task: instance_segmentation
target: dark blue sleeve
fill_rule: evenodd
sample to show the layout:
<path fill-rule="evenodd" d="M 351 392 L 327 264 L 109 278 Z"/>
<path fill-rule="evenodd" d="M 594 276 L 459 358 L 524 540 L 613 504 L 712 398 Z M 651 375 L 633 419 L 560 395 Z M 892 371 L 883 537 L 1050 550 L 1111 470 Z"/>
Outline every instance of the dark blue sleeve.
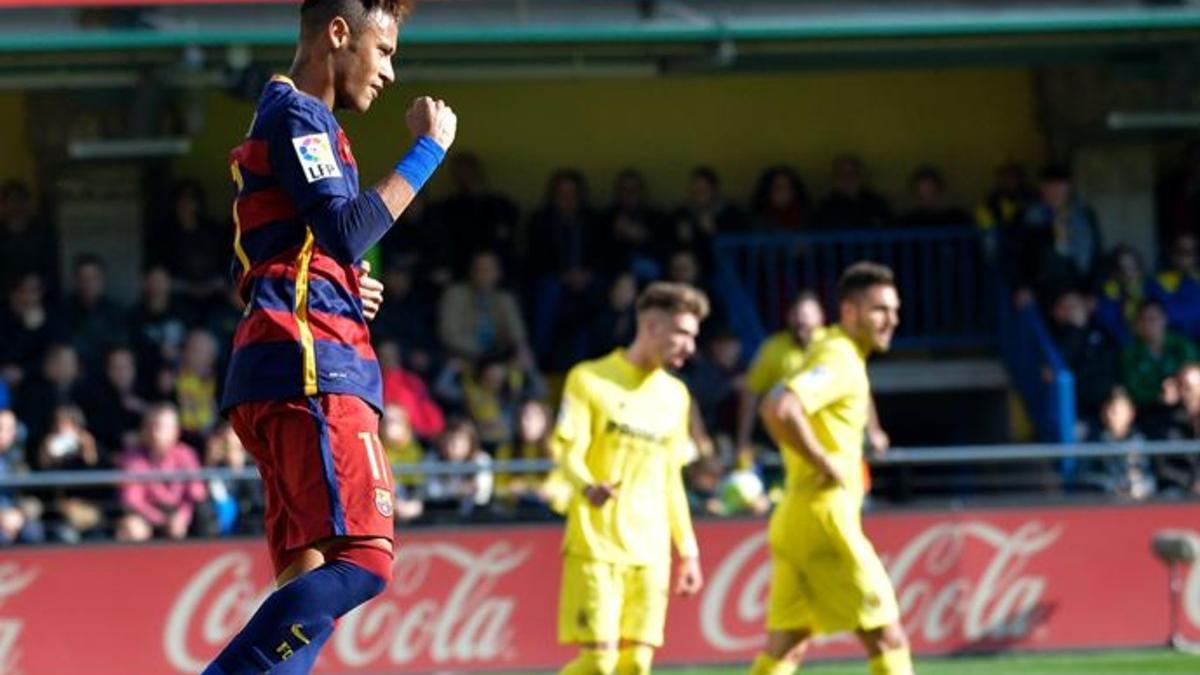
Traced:
<path fill-rule="evenodd" d="M 330 112 L 299 106 L 290 106 L 279 113 L 268 136 L 269 155 L 273 171 L 281 186 L 313 231 L 316 243 L 339 262 L 354 263 L 393 226 L 393 219 L 378 193 L 371 188 L 358 195 L 348 177 L 350 169 L 343 164 L 337 148 L 337 125 Z"/>

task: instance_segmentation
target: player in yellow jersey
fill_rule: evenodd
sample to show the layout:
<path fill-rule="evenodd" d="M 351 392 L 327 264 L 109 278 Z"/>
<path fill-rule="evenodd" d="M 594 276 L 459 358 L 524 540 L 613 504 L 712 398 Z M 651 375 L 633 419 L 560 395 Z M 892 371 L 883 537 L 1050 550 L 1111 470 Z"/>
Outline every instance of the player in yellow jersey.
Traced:
<path fill-rule="evenodd" d="M 800 368 L 810 345 L 820 340 L 825 330 L 825 314 L 818 297 L 811 291 L 804 291 L 798 295 L 791 305 L 785 318 L 787 327 L 769 336 L 755 353 L 745 377 L 745 387 L 741 395 L 736 431 L 737 447 L 753 456 L 752 442 L 758 404 L 764 394 Z M 890 439 L 880 423 L 873 399 L 869 411 L 866 433 L 866 447 L 877 455 L 885 453 L 890 448 Z M 864 460 L 861 467 L 867 491 L 870 486 L 870 468 Z"/>
<path fill-rule="evenodd" d="M 798 369 L 803 361 L 806 348 L 823 333 L 825 322 L 824 311 L 816 294 L 806 291 L 797 296 L 790 306 L 785 317 L 786 328 L 772 334 L 759 346 L 745 376 L 745 390 L 742 394 L 738 414 L 736 436 L 738 449 L 748 447 L 753 437 L 756 418 L 755 412 L 760 398 L 785 377 Z"/>
<path fill-rule="evenodd" d="M 670 580 L 671 541 L 680 557 L 674 591 L 682 595 L 695 595 L 704 584 L 681 471 L 687 456 L 690 398 L 683 383 L 663 368 L 679 368 L 695 351 L 695 338 L 710 307 L 704 293 L 684 284 L 658 282 L 650 285 L 637 300 L 637 330 L 632 346 L 575 366 L 568 375 L 553 442 L 563 475 L 575 489 L 567 513 L 558 627 L 560 643 L 579 645 L 579 656 L 562 668 L 561 675 L 629 675 L 649 673 L 655 648 L 662 644 Z"/>
<path fill-rule="evenodd" d="M 839 322 L 811 347 L 800 370 L 775 388 L 760 407 L 764 424 L 781 449 L 787 474 L 785 496 L 772 515 L 768 531 L 773 567 L 767 614 L 767 644 L 752 666 L 751 675 L 789 675 L 798 668 L 810 636 L 853 630 L 867 649 L 871 675 L 911 675 L 912 663 L 893 588 L 880 560 L 862 531 L 860 517 L 864 490 L 860 465 L 870 402 L 866 360 L 871 353 L 887 351 L 898 322 L 899 300 L 890 268 L 864 261 L 847 268 L 838 284 Z"/>

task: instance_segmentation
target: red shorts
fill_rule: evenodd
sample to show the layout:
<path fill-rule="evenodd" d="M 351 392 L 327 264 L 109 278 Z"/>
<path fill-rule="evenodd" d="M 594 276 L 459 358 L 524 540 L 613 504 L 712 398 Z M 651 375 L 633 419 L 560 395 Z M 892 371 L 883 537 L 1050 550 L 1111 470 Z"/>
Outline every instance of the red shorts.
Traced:
<path fill-rule="evenodd" d="M 229 416 L 232 427 L 255 460 L 265 487 L 265 533 L 277 576 L 301 550 L 315 543 L 336 536 L 393 538 L 393 491 L 391 469 L 378 434 L 379 414 L 356 395 L 326 394 L 297 399 L 243 403 L 234 407 Z"/>

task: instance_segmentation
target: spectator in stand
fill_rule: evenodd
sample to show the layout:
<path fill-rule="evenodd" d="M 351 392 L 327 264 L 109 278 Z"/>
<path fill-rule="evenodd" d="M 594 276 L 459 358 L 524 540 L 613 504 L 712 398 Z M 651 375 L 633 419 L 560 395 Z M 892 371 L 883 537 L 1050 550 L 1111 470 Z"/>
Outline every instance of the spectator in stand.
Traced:
<path fill-rule="evenodd" d="M 195 518 L 197 532 L 203 536 L 222 536 L 255 534 L 262 532 L 265 503 L 261 481 L 255 480 L 231 480 L 220 478 L 211 478 L 206 483 L 208 499 L 197 504 Z M 240 471 L 252 463 L 244 446 L 228 422 L 221 422 L 207 439 L 205 447 L 205 467 Z"/>
<path fill-rule="evenodd" d="M 469 282 L 457 284 L 447 289 L 441 300 L 439 332 L 443 345 L 451 356 L 475 362 L 485 354 L 501 351 L 511 351 L 521 354 L 523 358 L 530 358 L 525 326 L 515 296 L 499 287 L 502 276 L 501 261 L 494 252 L 481 251 L 472 258 Z"/>
<path fill-rule="evenodd" d="M 379 243 L 384 273 L 393 267 L 405 268 L 412 276 L 410 284 L 422 293 L 431 292 L 436 295 L 455 279 L 457 256 L 466 256 L 475 250 L 473 246 L 463 247 L 457 246 L 450 228 L 442 221 L 438 206 L 431 204 L 425 192 L 418 192 L 387 235 Z M 463 260 L 459 269 L 465 270 L 468 260 Z"/>
<path fill-rule="evenodd" d="M 1167 403 L 1172 406 L 1172 413 L 1169 422 L 1168 438 L 1177 439 L 1200 439 L 1200 362 L 1189 362 L 1180 368 L 1173 380 L 1167 384 Z"/>
<path fill-rule="evenodd" d="M 608 302 L 595 313 L 587 339 L 587 349 L 589 358 L 595 358 L 610 352 L 617 347 L 630 345 L 636 331 L 636 317 L 635 304 L 637 292 L 637 284 L 633 273 L 625 272 L 615 277 L 609 289 Z"/>
<path fill-rule="evenodd" d="M 548 184 L 545 206 L 529 219 L 526 267 L 533 299 L 531 318 L 534 331 L 534 347 L 548 369 L 558 372 L 565 369 L 582 357 L 582 342 L 594 307 L 593 286 L 602 249 L 599 228 L 588 201 L 586 184 L 581 173 L 571 168 L 554 172 Z"/>
<path fill-rule="evenodd" d="M 459 152 L 453 153 L 448 162 L 454 193 L 437 206 L 437 215 L 449 238 L 449 250 L 453 252 L 453 270 L 456 275 L 462 274 L 474 253 L 480 250 L 487 250 L 497 254 L 505 266 L 512 268 L 516 263 L 519 212 L 515 204 L 506 197 L 489 189 L 485 170 L 479 158 L 471 152 Z"/>
<path fill-rule="evenodd" d="M 1169 386 L 1163 385 L 1187 363 L 1197 359 L 1196 346 L 1182 336 L 1168 330 L 1165 311 L 1161 303 L 1155 300 L 1146 300 L 1141 306 L 1138 314 L 1134 341 L 1125 347 L 1122 353 L 1122 382 L 1138 409 L 1138 416 L 1143 422 L 1143 428 L 1151 437 L 1160 438 L 1169 415 L 1170 395 Z"/>
<path fill-rule="evenodd" d="M 744 232 L 749 229 L 748 217 L 744 212 L 726 199 L 722 193 L 719 177 L 712 167 L 700 166 L 692 170 L 689 177 L 686 200 L 673 216 L 673 225 L 668 251 L 689 250 L 695 255 L 704 269 L 712 269 L 711 242 L 713 237 L 720 233 Z"/>
<path fill-rule="evenodd" d="M 460 360 L 449 360 L 434 386 L 437 395 L 470 417 L 477 436 L 484 449 L 491 452 L 511 438 L 518 405 L 523 399 L 543 397 L 546 393 L 546 386 L 538 371 L 524 367 L 520 360 L 504 353 L 485 356 L 472 367 Z"/>
<path fill-rule="evenodd" d="M 449 421 L 446 429 L 438 443 L 436 452 L 427 457 L 427 461 L 445 463 L 452 466 L 474 463 L 483 467 L 466 473 L 429 476 L 426 485 L 425 511 L 436 519 L 450 517 L 469 518 L 480 514 L 491 501 L 494 481 L 492 472 L 487 467 L 492 460 L 480 447 L 477 432 L 472 422 L 465 418 L 454 418 Z"/>
<path fill-rule="evenodd" d="M 188 328 L 184 312 L 175 299 L 172 289 L 172 282 L 166 267 L 154 266 L 147 269 L 142 278 L 142 297 L 129 314 L 128 322 L 140 380 L 138 385 L 143 391 L 155 393 L 155 398 L 165 397 L 171 394 L 170 390 L 161 389 L 164 371 L 171 371 L 177 367 Z"/>
<path fill-rule="evenodd" d="M 724 472 L 724 466 L 720 459 L 711 456 L 700 458 L 685 467 L 685 481 L 690 509 L 693 514 L 698 515 L 719 516 L 724 514 L 724 508 L 719 495 L 719 489 Z"/>
<path fill-rule="evenodd" d="M 1192 362 L 1182 367 L 1167 388 L 1167 400 L 1172 406 L 1167 423 L 1166 438 L 1170 440 L 1200 440 L 1200 363 Z M 1171 492 L 1189 495 L 1200 495 L 1200 452 L 1183 455 L 1161 455 L 1155 458 L 1155 467 L 1160 486 Z"/>
<path fill-rule="evenodd" d="M 52 410 L 52 424 L 39 447 L 39 465 L 43 471 L 81 471 L 101 469 L 108 464 L 101 455 L 93 436 L 88 432 L 82 412 L 75 405 L 60 405 Z M 111 490 L 106 487 L 87 488 L 58 488 L 52 492 L 53 511 L 60 517 L 55 532 L 57 539 L 66 542 L 76 542 L 84 538 L 98 538 L 104 535 L 106 523 L 105 507 L 111 496 Z"/>
<path fill-rule="evenodd" d="M 779 165 L 768 168 L 759 177 L 751 205 L 754 228 L 758 230 L 794 232 L 802 230 L 808 223 L 810 206 L 807 188 L 797 172 L 791 167 Z"/>
<path fill-rule="evenodd" d="M 38 499 L 24 495 L 12 488 L 0 488 L 0 545 L 15 543 L 39 543 L 46 539 L 42 519 L 42 504 Z M 14 477 L 28 473 L 23 442 L 24 431 L 12 410 L 0 410 L 0 477 Z"/>
<path fill-rule="evenodd" d="M 1172 242 L 1168 250 L 1168 267 L 1157 275 L 1150 284 L 1149 295 L 1162 303 L 1172 329 L 1193 339 L 1200 339 L 1200 269 L 1197 250 L 1198 240 L 1196 235 L 1186 234 L 1178 237 Z"/>
<path fill-rule="evenodd" d="M 372 335 L 380 339 L 397 342 L 402 347 L 411 366 L 418 372 L 425 375 L 429 375 L 439 351 L 438 337 L 438 310 L 435 300 L 417 285 L 414 263 L 400 261 L 387 264 L 384 276 L 384 310 L 379 313 L 371 325 Z M 454 293 L 459 294 L 473 290 L 465 284 Z M 484 298 L 492 297 L 485 293 L 504 294 L 494 289 L 479 294 Z M 468 317 L 452 317 L 448 323 L 461 322 Z M 455 311 L 463 309 L 461 296 L 453 300 L 461 305 Z M 475 307 L 473 302 L 466 307 Z"/>
<path fill-rule="evenodd" d="M 237 289 L 231 286 L 227 290 L 222 302 L 210 309 L 201 326 L 205 327 L 216 338 L 220 348 L 221 372 L 225 372 L 232 349 L 233 338 L 236 332 L 237 326 L 245 310 L 245 304 L 241 298 Z"/>
<path fill-rule="evenodd" d="M 36 375 L 37 366 L 43 362 L 48 347 L 65 339 L 65 327 L 57 314 L 46 305 L 44 283 L 38 275 L 30 273 L 18 277 L 8 289 L 8 303 L 0 313 L 0 374 L 12 392 L 16 392 L 28 377 Z"/>
<path fill-rule="evenodd" d="M 1085 475 L 1085 481 L 1098 487 L 1105 492 L 1121 498 L 1140 501 L 1152 496 L 1157 489 L 1155 477 L 1149 457 L 1132 451 L 1127 456 L 1109 457 L 1094 461 L 1095 467 Z M 1100 427 L 1089 441 L 1108 443 L 1128 443 L 1141 441 L 1145 438 L 1135 424 L 1136 412 L 1133 402 L 1121 387 L 1115 387 L 1101 406 Z"/>
<path fill-rule="evenodd" d="M 186 178 L 176 185 L 170 211 L 165 219 L 152 231 L 148 243 L 148 256 L 152 265 L 166 267 L 186 304 L 191 318 L 197 320 L 206 314 L 210 308 L 221 303 L 228 289 L 228 264 L 232 242 L 232 230 L 228 226 L 209 217 L 206 211 L 206 198 L 200 182 Z"/>
<path fill-rule="evenodd" d="M 871 190 L 866 181 L 866 171 L 862 161 L 855 156 L 843 155 L 835 160 L 833 167 L 832 190 L 818 205 L 813 216 L 813 227 L 828 230 L 851 230 L 884 227 L 891 223 L 891 208 L 885 199 Z"/>
<path fill-rule="evenodd" d="M 949 202 L 947 194 L 944 176 L 938 168 L 927 164 L 916 168 L 909 179 L 909 189 L 914 203 L 913 207 L 899 218 L 898 225 L 906 227 L 955 227 L 970 226 L 972 219 L 966 210 Z"/>
<path fill-rule="evenodd" d="M 0 287 L 7 289 L 27 275 L 35 275 L 52 288 L 57 288 L 59 275 L 58 260 L 59 254 L 57 237 L 54 228 L 36 214 L 29 186 L 20 181 L 10 180 L 0 186 Z"/>
<path fill-rule="evenodd" d="M 785 315 L 785 327 L 769 336 L 759 347 L 753 358 L 746 374 L 737 417 L 735 442 L 738 449 L 748 448 L 753 440 L 760 398 L 787 375 L 799 368 L 803 361 L 806 348 L 823 333 L 825 322 L 824 311 L 816 294 L 810 291 L 803 291 L 794 300 Z"/>
<path fill-rule="evenodd" d="M 549 517 L 552 512 L 551 502 L 556 500 L 557 496 L 549 479 L 550 472 L 515 472 L 497 471 L 495 475 L 495 506 L 506 514 L 540 518 Z M 512 438 L 497 449 L 495 456 L 498 461 L 550 461 L 554 459 L 550 443 L 550 417 L 548 408 L 540 400 L 530 399 L 520 404 L 518 410 L 516 432 Z"/>
<path fill-rule="evenodd" d="M 643 175 L 635 169 L 624 169 L 617 175 L 613 190 L 613 203 L 600 215 L 601 233 L 601 245 L 605 247 L 602 262 L 603 271 L 610 276 L 630 271 L 640 280 L 645 281 L 656 279 L 661 276 L 666 220 L 664 214 L 653 208 L 648 202 L 646 182 Z"/>
<path fill-rule="evenodd" d="M 735 430 L 739 402 L 744 395 L 744 379 L 740 367 L 742 345 L 737 336 L 729 332 L 723 332 L 715 336 L 702 351 L 685 364 L 679 373 L 691 393 L 693 404 L 704 422 L 707 433 L 722 440 L 724 445 L 730 444 Z"/>
<path fill-rule="evenodd" d="M 1039 200 L 1027 209 L 1023 219 L 1026 244 L 1023 254 L 1030 257 L 1032 276 L 1023 280 L 1022 286 L 1030 289 L 1040 296 L 1054 288 L 1069 285 L 1079 288 L 1092 288 L 1097 280 L 1103 249 L 1101 236 L 1095 211 L 1076 194 L 1069 169 L 1059 165 L 1050 165 L 1041 172 L 1039 186 Z"/>
<path fill-rule="evenodd" d="M 424 459 L 425 450 L 414 435 L 413 428 L 409 423 L 409 417 L 403 407 L 387 402 L 384 409 L 380 432 L 381 441 L 390 466 L 394 468 L 419 464 Z M 422 499 L 426 478 L 422 474 L 405 473 L 397 475 L 393 470 L 395 495 L 394 502 L 394 512 L 397 520 L 402 523 L 410 522 L 420 517 L 424 511 L 424 504 Z"/>
<path fill-rule="evenodd" d="M 1088 304 L 1083 295 L 1073 288 L 1065 288 L 1052 295 L 1049 331 L 1067 366 L 1074 375 L 1075 392 L 1078 420 L 1084 427 L 1078 437 L 1086 437 L 1098 426 L 1100 407 L 1120 381 L 1119 354 L 1117 345 L 1101 327 L 1089 310 Z"/>
<path fill-rule="evenodd" d="M 126 512 L 118 528 L 117 538 L 124 541 L 143 541 L 153 536 L 164 536 L 174 539 L 186 538 L 191 526 L 196 506 L 206 499 L 207 494 L 203 480 L 128 482 L 121 487 L 121 502 Z M 152 471 L 187 471 L 200 469 L 195 450 L 180 440 L 179 417 L 174 407 L 168 404 L 158 404 L 149 409 L 143 422 L 141 443 L 121 457 L 118 468 L 133 474 Z"/>
<path fill-rule="evenodd" d="M 74 349 L 70 345 L 59 344 L 51 346 L 44 357 L 41 374 L 26 379 L 18 393 L 15 411 L 26 426 L 29 434 L 29 450 L 38 448 L 49 431 L 52 424 L 55 409 L 63 405 L 75 405 L 86 399 L 86 391 L 80 372 L 79 360 Z M 37 458 L 29 457 L 30 464 L 36 468 L 43 468 Z"/>
<path fill-rule="evenodd" d="M 1168 245 L 1182 235 L 1189 234 L 1200 239 L 1200 140 L 1193 140 L 1184 147 L 1176 167 L 1168 172 L 1157 187 L 1158 239 L 1163 246 Z"/>
<path fill-rule="evenodd" d="M 994 185 L 975 212 L 975 221 L 978 228 L 986 234 L 985 249 L 988 259 L 998 264 L 1010 286 L 1016 288 L 1019 280 L 1030 276 L 1022 270 L 1023 220 L 1025 212 L 1036 200 L 1036 193 L 1023 166 L 1012 161 L 996 168 Z"/>
<path fill-rule="evenodd" d="M 102 373 L 104 356 L 111 347 L 128 341 L 125 309 L 107 296 L 106 281 L 106 266 L 103 260 L 96 255 L 84 254 L 76 258 L 74 270 L 74 284 L 71 295 L 67 299 L 64 314 L 67 334 L 75 347 L 87 373 Z"/>
<path fill-rule="evenodd" d="M 214 337 L 204 329 L 194 329 L 189 333 L 184 345 L 178 373 L 175 379 L 175 400 L 178 406 L 178 417 L 185 440 L 196 445 L 202 444 L 204 438 L 218 423 L 220 416 L 217 398 L 219 372 L 218 367 L 218 346 Z"/>
<path fill-rule="evenodd" d="M 431 395 L 424 381 L 415 373 L 405 370 L 398 345 L 391 341 L 382 343 L 376 348 L 383 376 L 383 395 L 385 404 L 399 406 L 405 414 L 405 426 L 410 428 L 416 437 L 424 441 L 432 441 L 443 432 L 445 424 L 443 412 Z"/>
<path fill-rule="evenodd" d="M 1151 281 L 1145 274 L 1141 256 L 1130 245 L 1122 244 L 1114 248 L 1111 254 L 1110 270 L 1108 276 L 1101 285 L 1096 308 L 1096 319 L 1121 346 L 1128 344 L 1132 339 L 1132 327 L 1136 320 L 1137 312 L 1143 300 L 1149 296 Z"/>
<path fill-rule="evenodd" d="M 125 347 L 116 347 L 107 354 L 103 381 L 89 387 L 82 404 L 93 434 L 104 451 L 111 454 L 122 452 L 136 442 L 138 428 L 148 407 L 146 399 L 138 387 L 138 375 L 133 351 Z"/>

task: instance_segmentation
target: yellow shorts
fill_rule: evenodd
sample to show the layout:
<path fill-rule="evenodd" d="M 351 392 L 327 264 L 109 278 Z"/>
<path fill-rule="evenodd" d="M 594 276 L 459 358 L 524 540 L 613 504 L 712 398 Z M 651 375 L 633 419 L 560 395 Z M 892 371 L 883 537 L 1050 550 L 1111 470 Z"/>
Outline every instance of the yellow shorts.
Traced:
<path fill-rule="evenodd" d="M 809 629 L 816 635 L 864 629 L 869 630 L 898 622 L 899 612 L 894 590 L 885 569 L 861 528 L 860 503 L 843 490 L 824 492 L 815 500 L 806 495 L 788 495 L 771 518 L 770 535 L 773 569 L 767 612 L 767 630 Z"/>
<path fill-rule="evenodd" d="M 662 644 L 668 598 L 670 571 L 668 565 L 650 566 L 630 566 L 589 560 L 565 555 L 559 610 L 558 642 L 566 644 L 617 642 L 622 639 L 657 646 Z"/>

